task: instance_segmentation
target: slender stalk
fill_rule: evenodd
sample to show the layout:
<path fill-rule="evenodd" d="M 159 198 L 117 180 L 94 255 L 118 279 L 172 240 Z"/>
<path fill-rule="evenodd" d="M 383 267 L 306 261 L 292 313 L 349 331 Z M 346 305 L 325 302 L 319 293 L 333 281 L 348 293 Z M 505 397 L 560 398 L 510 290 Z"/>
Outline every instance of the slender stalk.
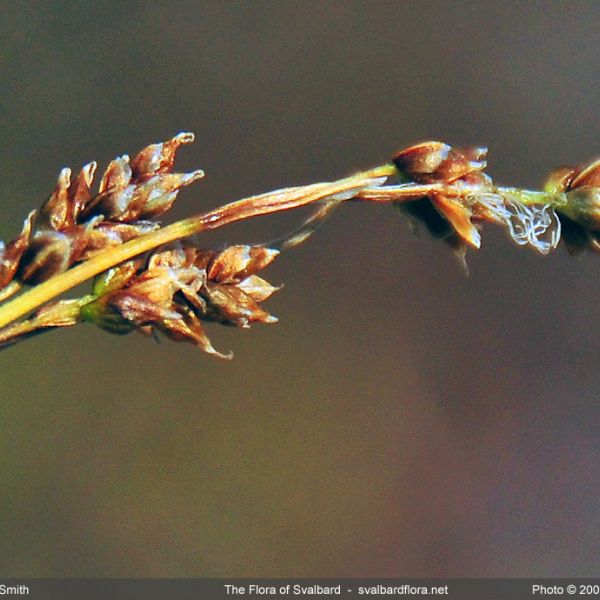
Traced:
<path fill-rule="evenodd" d="M 511 197 L 526 205 L 537 204 L 546 204 L 555 207 L 559 207 L 565 204 L 567 200 L 564 193 L 549 192 L 534 190 L 529 190 L 511 187 L 497 187 L 498 192 L 505 197 Z"/>
<path fill-rule="evenodd" d="M 380 185 L 387 177 L 396 174 L 394 165 L 386 164 L 338 181 L 284 189 L 243 199 L 220 207 L 212 211 L 185 219 L 100 253 L 79 265 L 36 286 L 0 307 L 0 329 L 20 318 L 72 288 L 122 262 L 166 244 L 203 231 L 212 230 L 237 221 L 300 207 L 324 199 L 349 194 L 348 199 L 370 185 Z"/>
<path fill-rule="evenodd" d="M 439 192 L 446 191 L 454 194 L 458 192 L 450 185 L 445 183 L 420 184 L 410 183 L 370 188 L 363 190 L 357 194 L 356 199 L 365 201 L 378 202 L 403 201 L 427 196 L 433 192 Z"/>
<path fill-rule="evenodd" d="M 0 349 L 15 343 L 21 339 L 39 334 L 46 330 L 58 327 L 73 326 L 79 321 L 81 308 L 88 303 L 94 300 L 96 296 L 90 295 L 72 300 L 56 303 L 37 313 L 32 319 L 20 321 L 13 324 L 0 330 Z"/>

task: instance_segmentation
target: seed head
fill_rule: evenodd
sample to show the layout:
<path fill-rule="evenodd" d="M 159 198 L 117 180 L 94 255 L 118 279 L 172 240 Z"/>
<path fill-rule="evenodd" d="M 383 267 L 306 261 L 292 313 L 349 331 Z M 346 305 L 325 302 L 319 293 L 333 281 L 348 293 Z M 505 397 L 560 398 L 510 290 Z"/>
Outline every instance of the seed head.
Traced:
<path fill-rule="evenodd" d="M 277 250 L 256 246 L 235 245 L 221 251 L 197 249 L 191 246 L 177 245 L 170 249 L 154 253 L 146 262 L 129 262 L 113 269 L 96 281 L 93 292 L 99 297 L 82 309 L 82 317 L 113 333 L 127 333 L 134 330 L 147 334 L 156 329 L 174 340 L 191 342 L 206 352 L 224 358 L 231 358 L 232 354 L 223 354 L 216 351 L 204 331 L 201 321 L 211 321 L 245 329 L 255 322 L 272 323 L 278 321 L 259 305 L 278 289 L 255 274 L 271 263 L 278 254 Z"/>
<path fill-rule="evenodd" d="M 15 277 L 23 283 L 35 285 L 63 272 L 76 263 L 89 258 L 97 253 L 149 232 L 160 225 L 152 221 L 170 209 L 180 189 L 201 178 L 204 173 L 199 170 L 188 173 L 172 173 L 176 151 L 183 144 L 193 142 L 194 136 L 190 133 L 181 133 L 166 142 L 146 147 L 131 160 L 125 155 L 113 160 L 102 175 L 98 193 L 91 192 L 97 166 L 95 161 L 85 165 L 74 179 L 68 167 L 60 171 L 54 191 L 39 210 L 30 214 L 19 237 L 5 246 L 0 243 L 0 290 L 9 284 Z"/>
<path fill-rule="evenodd" d="M 396 154 L 393 161 L 403 178 L 419 183 L 441 183 L 448 184 L 448 188 L 431 191 L 426 197 L 400 204 L 399 208 L 414 218 L 423 222 L 431 233 L 436 237 L 441 237 L 454 248 L 460 256 L 464 256 L 466 243 L 478 249 L 481 243 L 479 233 L 473 222 L 473 210 L 466 191 L 471 194 L 472 189 L 488 189 L 491 185 L 491 180 L 481 171 L 486 167 L 485 157 L 488 149 L 480 147 L 463 149 L 455 148 L 439 141 L 430 141 L 413 146 Z"/>

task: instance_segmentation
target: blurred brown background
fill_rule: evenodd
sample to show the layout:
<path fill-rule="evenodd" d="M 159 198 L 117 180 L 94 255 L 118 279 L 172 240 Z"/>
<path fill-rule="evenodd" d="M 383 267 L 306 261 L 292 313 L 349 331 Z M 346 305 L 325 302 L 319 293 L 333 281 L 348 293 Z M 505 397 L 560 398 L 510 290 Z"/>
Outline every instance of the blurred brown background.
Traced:
<path fill-rule="evenodd" d="M 87 325 L 31 340 L 0 354 L 0 575 L 5 576 L 598 576 L 600 567 L 599 258 L 572 259 L 562 250 L 544 258 L 514 246 L 499 230 L 486 229 L 482 251 L 470 254 L 468 279 L 443 244 L 410 234 L 406 222 L 389 208 L 352 205 L 341 210 L 309 244 L 282 257 L 266 275 L 286 287 L 267 304 L 282 321 L 245 332 L 212 327 L 213 342 L 221 350 L 235 349 L 234 362 L 219 362 L 183 344 L 155 344 L 139 335 L 119 339 Z M 182 193 L 171 218 L 185 216 L 251 193 L 338 177 L 387 160 L 396 149 L 427 138 L 490 146 L 490 174 L 507 185 L 538 186 L 552 166 L 586 160 L 600 153 L 600 4 L 588 2 L 273 2 L 119 2 L 1 3 L 0 154 L 2 158 L 0 239 L 12 239 L 26 213 L 50 193 L 59 167 L 109 159 L 188 129 L 197 133 L 197 143 L 180 151 L 178 168 L 205 168 L 207 179 Z M 304 215 L 294 214 L 238 225 L 205 238 L 205 243 L 260 241 L 291 229 Z"/>

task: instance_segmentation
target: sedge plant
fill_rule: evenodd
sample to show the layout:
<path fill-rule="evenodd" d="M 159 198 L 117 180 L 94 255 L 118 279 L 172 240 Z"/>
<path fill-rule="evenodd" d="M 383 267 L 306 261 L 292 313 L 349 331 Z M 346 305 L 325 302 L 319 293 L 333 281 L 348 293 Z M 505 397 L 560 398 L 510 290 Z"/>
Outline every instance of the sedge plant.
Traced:
<path fill-rule="evenodd" d="M 489 222 L 502 226 L 515 243 L 548 255 L 561 241 L 572 254 L 588 249 L 600 253 L 600 159 L 579 167 L 564 167 L 553 172 L 541 191 L 499 186 L 485 173 L 487 148 L 458 148 L 436 141 L 421 143 L 398 152 L 390 162 L 335 181 L 287 188 L 245 198 L 162 227 L 159 220 L 173 205 L 180 189 L 203 178 L 202 170 L 181 174 L 173 171 L 177 148 L 194 140 L 192 133 L 180 133 L 170 140 L 143 148 L 132 160 L 126 154 L 110 162 L 94 190 L 96 163 L 86 164 L 74 178 L 68 167 L 61 170 L 54 191 L 39 209 L 29 212 L 20 235 L 8 244 L 0 243 L 0 349 L 43 332 L 87 322 L 119 335 L 136 331 L 148 335 L 162 334 L 173 340 L 190 342 L 205 352 L 226 359 L 233 355 L 215 350 L 202 325 L 209 321 L 246 329 L 253 323 L 273 323 L 277 320 L 261 306 L 278 288 L 265 281 L 260 274 L 284 251 L 304 242 L 331 213 L 347 202 L 388 203 L 453 248 L 462 261 L 468 248 L 480 248 L 482 223 Z M 263 245 L 233 245 L 223 248 L 203 248 L 190 241 L 190 236 L 251 218 L 309 205 L 314 207 L 313 213 L 294 232 Z M 92 278 L 90 293 L 77 298 L 59 299 L 65 292 Z"/>

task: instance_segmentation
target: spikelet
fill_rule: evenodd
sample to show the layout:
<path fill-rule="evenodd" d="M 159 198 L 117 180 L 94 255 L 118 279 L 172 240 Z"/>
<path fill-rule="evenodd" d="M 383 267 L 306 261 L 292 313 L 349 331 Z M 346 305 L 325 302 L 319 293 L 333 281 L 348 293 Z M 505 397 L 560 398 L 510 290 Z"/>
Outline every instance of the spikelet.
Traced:
<path fill-rule="evenodd" d="M 112 269 L 96 280 L 93 290 L 98 299 L 84 307 L 81 313 L 83 319 L 94 323 L 107 331 L 120 334 L 136 330 L 147 334 L 153 331 L 161 332 L 173 340 L 191 342 L 206 352 L 222 358 L 231 358 L 232 354 L 223 354 L 215 350 L 203 329 L 202 321 L 211 321 L 245 329 L 253 323 L 273 323 L 278 320 L 262 308 L 259 303 L 269 298 L 277 289 L 255 273 L 270 265 L 279 251 L 259 246 L 234 245 L 221 251 L 205 250 L 179 244 L 172 248 L 153 253 L 147 261 L 131 261 Z"/>
<path fill-rule="evenodd" d="M 170 209 L 180 189 L 203 177 L 203 172 L 199 170 L 188 173 L 173 173 L 172 169 L 176 152 L 180 145 L 192 142 L 195 137 L 190 133 L 180 133 L 169 141 L 144 148 L 130 161 L 128 156 L 124 155 L 112 161 L 101 178 L 98 193 L 94 194 L 92 188 L 97 165 L 93 162 L 84 166 L 74 179 L 68 167 L 61 170 L 53 193 L 39 210 L 30 214 L 19 237 L 5 246 L 0 243 L 0 290 L 8 285 L 15 278 L 22 283 L 35 285 L 65 271 L 73 265 L 102 251 L 154 230 L 159 226 L 154 220 Z"/>
<path fill-rule="evenodd" d="M 461 188 L 456 184 L 460 182 L 467 184 L 470 188 L 491 189 L 491 179 L 482 172 L 486 165 L 485 158 L 488 149 L 480 147 L 464 149 L 454 148 L 442 142 L 432 141 L 413 146 L 396 154 L 393 161 L 401 174 L 410 181 L 427 184 L 440 182 L 448 185 L 447 189 L 442 189 L 431 192 L 427 197 L 400 204 L 399 208 L 415 219 L 422 221 L 433 235 L 442 238 L 455 249 L 459 255 L 464 255 L 466 244 L 476 248 L 480 247 L 481 241 L 479 232 L 473 222 L 473 209 L 462 195 L 457 195 L 456 190 Z"/>
<path fill-rule="evenodd" d="M 396 154 L 394 163 L 405 180 L 431 186 L 425 196 L 398 203 L 398 208 L 414 219 L 423 222 L 433 236 L 441 238 L 453 247 L 463 262 L 467 246 L 479 248 L 482 242 L 477 224 L 488 221 L 503 225 L 512 239 L 519 245 L 528 245 L 542 254 L 547 254 L 557 246 L 561 236 L 561 223 L 553 207 L 548 204 L 525 204 L 506 188 L 497 188 L 490 177 L 485 173 L 487 148 L 479 147 L 463 149 L 455 148 L 441 142 L 433 141 L 413 146 Z"/>

